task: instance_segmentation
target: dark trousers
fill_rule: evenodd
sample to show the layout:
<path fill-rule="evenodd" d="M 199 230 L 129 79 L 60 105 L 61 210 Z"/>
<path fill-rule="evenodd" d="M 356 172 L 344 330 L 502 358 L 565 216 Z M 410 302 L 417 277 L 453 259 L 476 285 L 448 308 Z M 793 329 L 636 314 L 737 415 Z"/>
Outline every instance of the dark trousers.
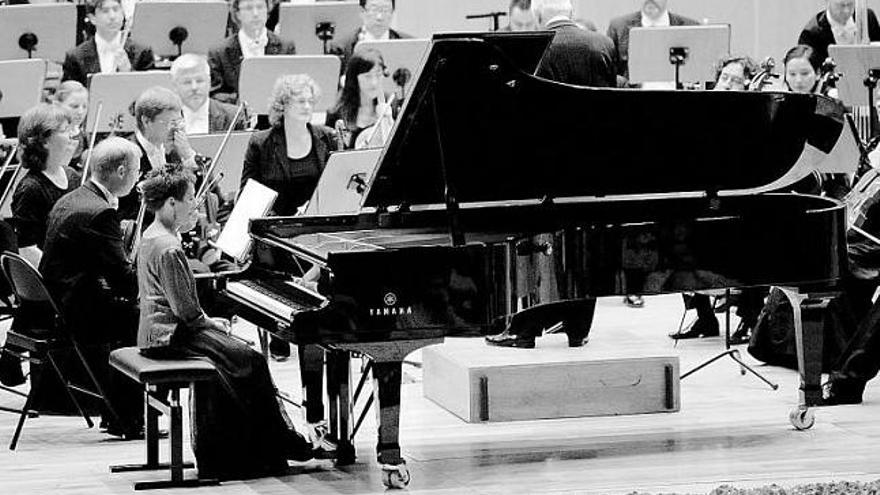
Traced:
<path fill-rule="evenodd" d="M 880 370 L 880 302 L 872 303 L 871 299 L 878 285 L 877 280 L 864 280 L 849 278 L 844 281 L 844 291 L 848 302 L 857 322 L 855 333 L 851 336 L 832 369 L 835 379 L 841 379 L 862 384 L 874 378 Z"/>

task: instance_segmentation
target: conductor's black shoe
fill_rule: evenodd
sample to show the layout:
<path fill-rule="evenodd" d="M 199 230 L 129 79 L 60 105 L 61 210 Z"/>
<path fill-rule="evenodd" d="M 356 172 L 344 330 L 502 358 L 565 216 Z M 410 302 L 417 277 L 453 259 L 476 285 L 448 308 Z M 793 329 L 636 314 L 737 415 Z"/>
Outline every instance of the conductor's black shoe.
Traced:
<path fill-rule="evenodd" d="M 508 333 L 506 331 L 499 334 L 485 337 L 485 340 L 488 345 L 504 347 L 531 348 L 535 347 L 535 336 L 522 336 Z"/>
<path fill-rule="evenodd" d="M 865 386 L 865 382 L 861 381 L 843 378 L 836 378 L 833 376 L 825 386 L 824 405 L 836 405 L 861 404 Z"/>
<path fill-rule="evenodd" d="M 718 320 L 713 316 L 699 317 L 688 328 L 676 333 L 669 334 L 669 337 L 675 340 L 692 339 L 696 338 L 720 336 Z"/>
<path fill-rule="evenodd" d="M 640 308 L 644 307 L 644 301 L 641 295 L 628 295 L 624 297 L 624 304 L 629 307 L 634 308 Z"/>

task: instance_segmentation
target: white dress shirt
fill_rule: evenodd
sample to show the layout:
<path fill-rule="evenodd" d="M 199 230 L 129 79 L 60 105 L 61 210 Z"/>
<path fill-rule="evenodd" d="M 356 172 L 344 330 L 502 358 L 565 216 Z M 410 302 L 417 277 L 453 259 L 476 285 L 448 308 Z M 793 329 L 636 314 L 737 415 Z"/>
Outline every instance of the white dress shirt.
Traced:
<path fill-rule="evenodd" d="M 206 98 L 204 104 L 196 110 L 191 110 L 187 105 L 182 105 L 183 114 L 186 125 L 186 132 L 188 135 L 197 134 L 205 134 L 209 133 L 209 99 Z"/>
<path fill-rule="evenodd" d="M 826 10 L 826 15 L 832 30 L 836 44 L 845 45 L 851 45 L 856 44 L 858 30 L 854 18 L 850 17 L 845 25 L 838 22 Z"/>
<path fill-rule="evenodd" d="M 655 20 L 651 19 L 644 14 L 644 12 L 642 13 L 641 18 L 642 27 L 669 27 L 671 22 L 668 10 L 666 10 Z"/>
<path fill-rule="evenodd" d="M 250 58 L 265 55 L 265 49 L 268 43 L 268 31 L 264 28 L 256 39 L 249 37 L 241 28 L 238 33 L 238 38 L 242 53 L 244 58 Z"/>
<path fill-rule="evenodd" d="M 120 39 L 121 33 L 117 33 L 115 39 L 109 42 L 105 40 L 99 35 L 94 36 L 95 41 L 102 73 L 111 73 L 116 72 L 117 68 L 116 59 L 116 53 L 121 50 Z"/>

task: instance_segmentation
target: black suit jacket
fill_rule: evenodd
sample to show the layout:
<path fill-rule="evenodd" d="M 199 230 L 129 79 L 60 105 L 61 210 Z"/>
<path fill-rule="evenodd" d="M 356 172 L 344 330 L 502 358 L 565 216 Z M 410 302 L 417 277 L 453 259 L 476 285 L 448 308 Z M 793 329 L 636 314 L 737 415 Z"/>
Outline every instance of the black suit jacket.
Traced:
<path fill-rule="evenodd" d="M 88 75 L 101 72 L 100 62 L 94 38 L 90 38 L 66 53 L 63 65 L 63 73 L 62 80 L 75 80 L 87 87 Z M 124 43 L 124 48 L 129 58 L 133 70 L 140 71 L 154 69 L 154 57 L 151 48 L 139 44 L 129 39 Z"/>
<path fill-rule="evenodd" d="M 209 117 L 209 133 L 225 133 L 231 124 L 237 110 L 235 106 L 221 102 L 211 98 L 209 101 L 209 107 L 208 111 Z M 239 117 L 238 121 L 235 123 L 234 130 L 241 130 L 245 129 L 246 125 L 243 112 Z"/>
<path fill-rule="evenodd" d="M 828 56 L 828 46 L 836 43 L 830 23 L 827 17 L 827 11 L 824 10 L 810 19 L 810 20 L 799 35 L 798 43 L 810 46 L 814 49 L 814 64 L 821 65 L 825 61 Z M 868 8 L 868 23 L 869 37 L 871 41 L 880 41 L 880 26 L 874 12 Z"/>
<path fill-rule="evenodd" d="M 602 87 L 616 87 L 616 75 L 614 49 L 612 41 L 602 34 L 584 30 L 570 20 L 555 21 L 545 27 L 549 30 L 555 31 L 555 36 L 543 57 L 536 72 L 537 76 L 556 81 L 583 86 Z"/>
<path fill-rule="evenodd" d="M 614 45 L 618 74 L 626 78 L 629 78 L 628 69 L 628 60 L 629 40 L 630 30 L 634 27 L 642 27 L 642 12 L 636 12 L 628 15 L 615 18 L 610 22 L 607 34 L 609 38 L 613 41 Z M 676 26 L 699 25 L 698 21 L 669 12 L 670 26 Z"/>
<path fill-rule="evenodd" d="M 337 40 L 332 41 L 328 47 L 329 53 L 333 54 L 339 57 L 341 61 L 341 74 L 345 74 L 346 65 L 360 39 L 360 35 L 363 28 L 360 28 Z M 393 29 L 389 29 L 389 39 L 407 39 L 412 36 L 397 31 Z"/>
<path fill-rule="evenodd" d="M 114 298 L 123 297 L 133 300 L 137 294 L 136 272 L 125 257 L 119 219 L 116 210 L 111 207 L 107 199 L 98 187 L 89 180 L 82 186 L 62 197 L 55 205 L 49 215 L 47 235 L 40 270 L 50 292 L 62 307 L 68 322 L 74 330 L 102 341 L 108 341 L 103 336 L 130 337 L 132 328 L 107 327 L 107 321 Z"/>
<path fill-rule="evenodd" d="M 241 64 L 244 58 L 237 34 L 233 34 L 225 39 L 220 45 L 210 49 L 208 59 L 211 71 L 211 96 L 216 99 L 228 103 L 237 103 L 240 71 Z M 290 55 L 295 54 L 295 44 L 291 41 L 283 40 L 269 30 L 267 45 L 265 49 L 265 55 Z"/>
<path fill-rule="evenodd" d="M 301 176 L 295 171 L 286 171 L 287 155 L 286 141 L 283 129 L 275 127 L 253 133 L 250 139 L 244 161 L 241 179 L 241 190 L 250 178 L 280 193 L 272 210 L 280 215 L 291 215 L 295 213 L 298 206 L 309 200 L 313 191 L 312 177 Z M 319 167 L 322 172 L 330 153 L 338 149 L 334 130 L 325 126 L 308 124 L 313 138 L 313 144 Z"/>

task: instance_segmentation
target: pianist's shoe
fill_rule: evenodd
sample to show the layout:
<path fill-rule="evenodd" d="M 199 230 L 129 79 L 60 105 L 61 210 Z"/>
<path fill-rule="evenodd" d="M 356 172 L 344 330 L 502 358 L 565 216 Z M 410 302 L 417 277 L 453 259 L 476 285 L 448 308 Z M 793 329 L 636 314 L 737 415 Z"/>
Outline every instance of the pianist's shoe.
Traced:
<path fill-rule="evenodd" d="M 485 337 L 485 340 L 488 345 L 503 347 L 530 348 L 535 348 L 535 336 L 528 336 L 518 335 L 505 331 L 499 334 Z"/>
<path fill-rule="evenodd" d="M 675 333 L 669 334 L 672 339 L 677 340 L 719 336 L 719 324 L 713 313 L 703 317 L 699 317 L 687 328 Z"/>

